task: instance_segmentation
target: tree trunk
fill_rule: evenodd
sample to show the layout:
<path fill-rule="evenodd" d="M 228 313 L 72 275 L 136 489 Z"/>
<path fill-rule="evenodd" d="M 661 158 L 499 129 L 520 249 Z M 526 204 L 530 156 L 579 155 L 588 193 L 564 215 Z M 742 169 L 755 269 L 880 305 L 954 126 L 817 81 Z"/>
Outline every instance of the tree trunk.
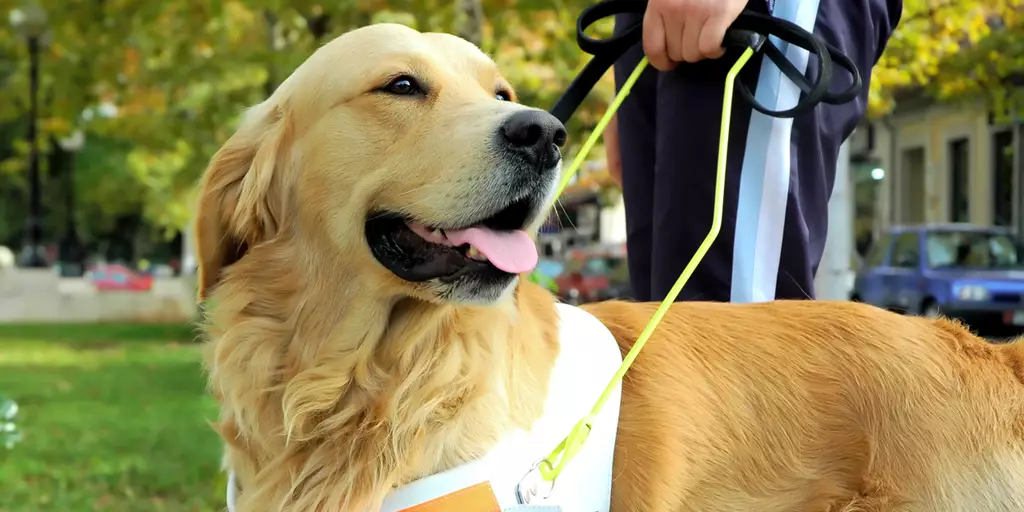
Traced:
<path fill-rule="evenodd" d="M 322 43 L 324 38 L 330 30 L 330 18 L 328 14 L 322 13 L 317 13 L 315 14 L 309 14 L 304 16 L 308 30 L 318 45 Z"/>
<path fill-rule="evenodd" d="M 459 36 L 478 46 L 482 45 L 483 11 L 481 0 L 458 0 L 459 2 L 457 19 L 459 20 Z"/>

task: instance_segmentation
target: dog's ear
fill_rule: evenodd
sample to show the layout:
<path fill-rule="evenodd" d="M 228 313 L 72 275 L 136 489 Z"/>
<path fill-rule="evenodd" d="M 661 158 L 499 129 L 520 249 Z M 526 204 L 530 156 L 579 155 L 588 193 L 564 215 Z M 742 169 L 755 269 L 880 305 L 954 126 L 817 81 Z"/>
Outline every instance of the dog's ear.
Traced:
<path fill-rule="evenodd" d="M 281 189 L 281 163 L 291 144 L 292 125 L 281 107 L 268 105 L 269 101 L 255 107 L 246 113 L 239 129 L 214 155 L 200 183 L 194 233 L 197 239 L 198 281 L 198 298 L 201 303 L 209 296 L 225 268 L 241 259 L 249 248 L 274 236 L 278 231 L 286 203 L 285 191 Z"/>

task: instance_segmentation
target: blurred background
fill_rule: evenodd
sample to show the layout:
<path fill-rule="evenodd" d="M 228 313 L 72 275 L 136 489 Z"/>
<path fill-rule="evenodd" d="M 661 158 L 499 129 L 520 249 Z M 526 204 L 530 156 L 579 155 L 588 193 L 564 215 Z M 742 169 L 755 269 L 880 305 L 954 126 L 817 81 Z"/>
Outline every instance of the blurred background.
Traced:
<path fill-rule="evenodd" d="M 221 447 L 206 421 L 217 414 L 202 377 L 194 319 L 194 259 L 190 229 L 196 180 L 214 151 L 229 136 L 242 109 L 260 101 L 319 45 L 354 27 L 386 21 L 459 34 L 491 54 L 527 104 L 548 109 L 586 60 L 575 44 L 575 16 L 589 2 L 578 0 L 343 0 L 338 2 L 251 0 L 0 0 L 4 23 L 0 28 L 0 511 L 221 511 L 225 482 L 218 470 Z M 863 301 L 907 314 L 956 316 L 1000 342 L 1024 327 L 1024 265 L 1020 262 L 1024 229 L 1024 147 L 1021 115 L 1024 96 L 1024 0 L 906 0 L 902 24 L 872 76 L 870 114 L 844 146 L 829 214 L 830 234 L 816 284 L 819 299 Z M 629 296 L 622 199 L 598 148 L 561 200 L 538 240 L 543 260 L 532 277 L 572 304 Z M 567 158 L 571 158 L 606 108 L 613 89 L 609 75 L 571 122 Z M 612 27 L 606 22 L 595 29 L 607 35 Z"/>

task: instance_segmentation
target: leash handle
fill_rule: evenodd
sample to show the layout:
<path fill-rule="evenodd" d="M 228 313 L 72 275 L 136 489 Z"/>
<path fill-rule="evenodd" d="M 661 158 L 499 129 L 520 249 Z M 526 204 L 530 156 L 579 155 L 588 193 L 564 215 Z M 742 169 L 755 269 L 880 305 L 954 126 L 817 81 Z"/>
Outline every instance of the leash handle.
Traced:
<path fill-rule="evenodd" d="M 750 48 L 756 53 L 760 51 L 767 39 L 765 35 L 749 30 L 735 28 L 731 28 L 726 31 L 723 41 L 723 47 L 746 48 Z"/>
<path fill-rule="evenodd" d="M 838 49 L 793 22 L 748 9 L 741 13 L 726 32 L 722 46 L 726 48 L 751 48 L 756 53 L 761 53 L 776 65 L 782 73 L 802 91 L 804 97 L 790 109 L 770 110 L 759 103 L 746 85 L 741 82 L 737 85 L 741 97 L 755 110 L 771 117 L 790 118 L 813 109 L 819 103 L 837 105 L 852 101 L 864 89 L 861 74 L 851 59 Z M 623 29 L 619 34 L 599 39 L 588 36 L 585 31 L 600 20 L 620 14 L 644 14 L 648 2 L 635 0 L 605 0 L 586 7 L 577 19 L 576 34 L 577 42 L 582 51 L 593 56 L 570 84 L 549 112 L 565 124 L 569 120 L 604 74 L 623 54 L 642 41 L 642 23 L 636 23 Z M 813 82 L 806 77 L 768 37 L 803 49 L 817 56 Z M 851 74 L 851 84 L 838 94 L 829 91 L 836 65 Z"/>
<path fill-rule="evenodd" d="M 577 43 L 581 50 L 593 57 L 576 76 L 549 112 L 564 124 L 571 118 L 589 93 L 603 76 L 623 54 L 640 41 L 642 36 L 642 24 L 636 24 L 629 27 L 620 34 L 602 39 L 592 38 L 586 34 L 586 30 L 599 20 L 619 14 L 633 13 L 642 15 L 646 11 L 647 2 L 632 0 L 605 0 L 589 6 L 583 10 L 576 20 L 576 33 Z"/>

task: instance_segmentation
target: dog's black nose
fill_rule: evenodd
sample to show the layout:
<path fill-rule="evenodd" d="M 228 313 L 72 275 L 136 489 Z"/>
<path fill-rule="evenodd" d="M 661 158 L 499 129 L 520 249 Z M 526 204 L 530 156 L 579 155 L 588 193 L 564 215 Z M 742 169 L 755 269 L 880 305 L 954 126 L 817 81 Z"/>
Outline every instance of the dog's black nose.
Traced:
<path fill-rule="evenodd" d="M 566 137 L 566 131 L 562 123 L 548 112 L 532 109 L 518 112 L 509 117 L 500 128 L 500 133 L 507 147 L 525 157 L 531 165 L 554 165 L 561 157 L 558 147 L 565 143 Z"/>

